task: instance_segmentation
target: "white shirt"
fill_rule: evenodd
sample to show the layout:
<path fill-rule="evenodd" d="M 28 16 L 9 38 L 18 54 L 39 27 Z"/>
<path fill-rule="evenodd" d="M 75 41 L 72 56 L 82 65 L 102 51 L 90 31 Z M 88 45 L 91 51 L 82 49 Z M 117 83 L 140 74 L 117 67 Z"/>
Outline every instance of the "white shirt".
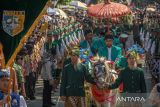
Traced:
<path fill-rule="evenodd" d="M 131 47 L 131 45 L 132 47 L 134 43 L 133 36 L 134 35 L 128 35 L 128 38 L 126 42 L 126 46 L 125 49 L 127 49 Z"/>
<path fill-rule="evenodd" d="M 20 96 L 20 107 L 27 107 L 26 101 L 25 100 L 23 96 Z"/>
<path fill-rule="evenodd" d="M 108 48 L 108 60 L 111 61 L 111 48 Z"/>

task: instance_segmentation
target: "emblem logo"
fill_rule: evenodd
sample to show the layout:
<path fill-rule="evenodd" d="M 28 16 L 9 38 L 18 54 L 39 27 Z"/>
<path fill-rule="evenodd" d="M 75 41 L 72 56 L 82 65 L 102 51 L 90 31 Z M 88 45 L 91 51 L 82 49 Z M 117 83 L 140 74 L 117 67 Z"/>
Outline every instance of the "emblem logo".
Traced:
<path fill-rule="evenodd" d="M 3 11 L 3 18 L 2 22 L 3 28 L 4 31 L 11 36 L 14 36 L 18 34 L 23 30 L 24 26 L 25 15 L 25 11 Z"/>

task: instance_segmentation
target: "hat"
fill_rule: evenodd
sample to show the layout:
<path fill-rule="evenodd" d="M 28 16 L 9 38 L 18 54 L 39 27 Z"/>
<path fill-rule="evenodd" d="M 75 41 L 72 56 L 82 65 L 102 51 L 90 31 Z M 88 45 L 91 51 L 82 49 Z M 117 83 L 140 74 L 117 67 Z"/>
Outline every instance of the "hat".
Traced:
<path fill-rule="evenodd" d="M 79 47 L 78 46 L 74 46 L 71 51 L 71 55 L 74 55 L 79 56 L 80 52 Z"/>
<path fill-rule="evenodd" d="M 127 53 L 126 57 L 129 58 L 137 58 L 137 53 L 134 51 L 131 51 L 127 52 Z"/>
<path fill-rule="evenodd" d="M 126 38 L 128 37 L 128 35 L 123 33 L 119 35 L 121 36 L 119 37 Z"/>
<path fill-rule="evenodd" d="M 109 34 L 105 36 L 105 40 L 110 39 L 114 39 L 113 36 L 114 35 Z"/>
<path fill-rule="evenodd" d="M 1 69 L 0 72 L 0 79 L 5 77 L 9 78 L 10 76 L 9 70 L 5 69 Z"/>

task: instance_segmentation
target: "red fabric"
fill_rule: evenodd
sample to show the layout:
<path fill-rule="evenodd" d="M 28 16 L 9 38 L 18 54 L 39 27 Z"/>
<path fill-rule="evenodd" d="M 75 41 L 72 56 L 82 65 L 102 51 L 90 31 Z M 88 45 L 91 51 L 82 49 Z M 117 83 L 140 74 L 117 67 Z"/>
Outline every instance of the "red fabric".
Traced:
<path fill-rule="evenodd" d="M 108 64 L 114 65 L 115 64 L 114 61 L 108 61 Z"/>
<path fill-rule="evenodd" d="M 123 92 L 123 83 L 121 83 L 119 87 L 119 92 Z"/>
<path fill-rule="evenodd" d="M 120 42 L 123 43 L 127 41 L 127 38 L 121 38 L 120 36 Z"/>
<path fill-rule="evenodd" d="M 103 90 L 97 89 L 97 86 L 96 85 L 92 85 L 91 88 L 92 93 L 95 100 L 100 103 L 104 103 L 106 100 L 108 95 L 106 95 L 110 93 L 110 90 L 106 89 L 107 90 Z"/>

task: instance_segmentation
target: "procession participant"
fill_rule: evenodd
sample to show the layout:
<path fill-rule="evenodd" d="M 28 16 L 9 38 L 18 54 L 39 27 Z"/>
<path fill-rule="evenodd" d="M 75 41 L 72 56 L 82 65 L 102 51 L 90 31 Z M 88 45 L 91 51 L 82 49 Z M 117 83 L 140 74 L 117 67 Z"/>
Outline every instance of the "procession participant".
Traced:
<path fill-rule="evenodd" d="M 30 53 L 29 55 L 30 63 L 29 61 L 29 66 L 28 66 L 30 70 L 29 77 L 29 81 L 28 79 L 30 90 L 28 90 L 29 92 L 29 96 L 30 100 L 35 100 L 36 99 L 35 96 L 35 92 L 36 78 L 36 69 L 33 67 L 37 64 L 34 62 L 35 60 L 32 55 L 34 53 Z"/>
<path fill-rule="evenodd" d="M 134 45 L 133 34 L 131 31 L 128 31 L 127 34 L 128 34 L 127 41 L 125 42 L 126 46 L 125 44 L 125 50 L 126 50 L 132 46 Z"/>
<path fill-rule="evenodd" d="M 14 107 L 27 107 L 26 103 L 23 97 L 23 96 L 16 94 L 18 93 L 12 92 L 11 93 L 12 87 L 12 79 L 10 77 L 10 73 L 9 69 L 0 69 L 0 85 L 1 83 L 0 88 L 0 107 L 11 107 L 9 106 Z"/>
<path fill-rule="evenodd" d="M 128 65 L 125 69 L 121 70 L 119 76 L 116 80 L 115 83 L 111 84 L 112 85 L 107 85 L 109 89 L 114 89 L 118 87 L 120 83 L 123 83 L 124 84 L 124 88 L 123 93 L 127 92 L 130 93 L 145 93 L 146 91 L 146 86 L 144 76 L 144 71 L 142 69 L 137 67 L 136 60 L 136 56 L 135 52 L 130 52 L 127 56 L 127 61 Z"/>
<path fill-rule="evenodd" d="M 84 65 L 79 62 L 79 49 L 76 48 L 78 47 L 74 47 L 72 50 L 71 55 L 71 63 L 65 65 L 63 70 L 62 73 L 61 84 L 60 91 L 60 95 L 62 100 L 65 101 L 65 107 L 86 107 L 85 102 L 85 97 L 84 82 L 85 80 L 90 83 L 93 84 L 97 84 L 88 72 Z"/>
<path fill-rule="evenodd" d="M 48 32 L 46 40 L 43 46 L 42 47 L 41 51 L 42 63 L 41 75 L 43 80 L 44 85 L 43 90 L 43 107 L 51 107 L 52 105 L 56 105 L 55 104 L 51 102 L 51 94 L 54 82 L 51 71 L 51 67 L 52 63 L 51 60 L 51 56 L 52 40 L 52 33 L 50 32 Z"/>
<path fill-rule="evenodd" d="M 92 35 L 93 37 L 92 30 L 90 29 L 86 29 L 84 32 L 85 40 L 82 40 L 80 43 L 80 48 L 84 49 L 89 48 L 90 48 L 90 47 L 92 40 Z"/>
<path fill-rule="evenodd" d="M 25 46 L 27 53 L 27 55 L 25 55 L 24 60 L 24 66 L 23 64 L 25 71 L 24 75 L 25 79 L 25 83 L 26 95 L 27 96 L 26 99 L 27 101 L 30 97 L 29 98 L 30 94 L 32 91 L 30 91 L 30 83 L 31 79 L 30 79 L 29 75 L 31 71 L 30 70 L 30 58 L 29 57 L 27 48 Z"/>
<path fill-rule="evenodd" d="M 10 77 L 12 80 L 12 90 L 11 91 L 15 93 L 18 93 L 18 89 L 17 76 L 15 69 L 13 68 L 13 64 L 10 68 L 9 66 L 10 70 Z"/>
<path fill-rule="evenodd" d="M 116 46 L 112 45 L 113 41 L 113 35 L 109 34 L 110 35 L 106 35 L 105 38 L 105 43 L 103 47 L 98 47 L 98 55 L 101 57 L 105 57 L 108 59 L 106 60 L 114 61 L 118 58 L 120 58 L 122 54 L 121 50 L 122 49 Z"/>
<path fill-rule="evenodd" d="M 133 34 L 134 44 L 139 44 L 141 47 L 140 34 L 139 25 L 137 20 L 134 20 L 133 23 Z"/>
<path fill-rule="evenodd" d="M 25 82 L 23 72 L 24 69 L 22 67 L 23 60 L 22 56 L 17 55 L 15 62 L 13 66 L 14 70 L 15 69 L 17 76 L 18 88 L 20 92 L 21 96 L 22 94 L 25 99 L 26 97 L 26 95 L 24 83 Z"/>
<path fill-rule="evenodd" d="M 10 71 L 10 77 L 12 80 L 12 90 L 11 91 L 13 92 L 18 93 L 18 86 L 17 79 L 16 72 L 11 64 Z M 3 47 L 1 43 L 0 44 L 0 69 L 4 69 L 5 68 L 4 61 Z"/>
<path fill-rule="evenodd" d="M 120 40 L 118 36 L 114 36 L 113 45 L 119 47 L 120 47 L 121 43 L 120 45 Z"/>
<path fill-rule="evenodd" d="M 94 55 L 96 55 L 98 51 L 99 46 L 100 47 L 103 47 L 105 44 L 104 40 L 104 36 L 106 32 L 105 33 L 104 26 L 102 25 L 97 26 L 94 30 L 94 37 L 92 39 L 91 49 Z"/>
<path fill-rule="evenodd" d="M 60 78 L 61 69 L 62 69 L 61 63 L 58 63 L 56 56 L 56 49 L 54 48 L 51 49 L 52 59 L 52 66 L 51 64 L 52 76 L 54 80 L 53 89 L 55 92 L 59 84 Z"/>
<path fill-rule="evenodd" d="M 105 87 L 109 89 L 114 89 L 118 88 L 118 87 L 122 82 L 123 84 L 123 88 L 122 93 L 146 93 L 146 85 L 144 77 L 144 71 L 140 68 L 137 67 L 136 60 L 136 54 L 135 52 L 131 52 L 127 55 L 127 59 L 128 67 L 124 68 L 126 69 L 121 70 L 118 77 L 113 84 L 109 84 L 107 83 L 106 82 Z M 141 105 L 142 104 L 138 104 L 142 102 L 137 102 L 136 106 L 134 102 L 134 104 L 130 102 L 126 103 L 120 103 L 121 106 L 119 107 L 123 106 L 121 107 L 140 107 Z"/>

